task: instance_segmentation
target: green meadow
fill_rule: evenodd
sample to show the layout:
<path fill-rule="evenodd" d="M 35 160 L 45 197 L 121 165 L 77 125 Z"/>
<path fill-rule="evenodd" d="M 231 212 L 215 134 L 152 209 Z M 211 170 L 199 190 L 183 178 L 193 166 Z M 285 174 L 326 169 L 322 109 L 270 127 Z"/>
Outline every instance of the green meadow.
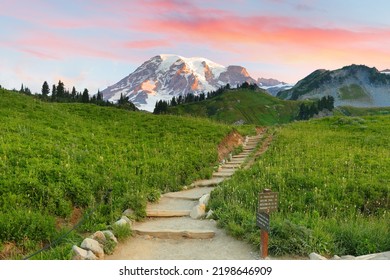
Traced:
<path fill-rule="evenodd" d="M 196 179 L 210 177 L 214 168 L 218 163 L 217 145 L 234 128 L 203 119 L 169 116 L 162 116 L 85 104 L 45 103 L 35 98 L 6 90 L 0 88 L 0 245 L 0 253 L 6 249 L 5 244 L 14 244 L 18 249 L 17 254 L 3 257 L 17 258 L 50 243 L 84 217 L 84 222 L 72 236 L 77 239 L 78 234 L 106 228 L 121 216 L 122 211 L 128 208 L 134 209 L 136 219 L 142 219 L 145 215 L 146 202 L 157 200 L 162 192 L 177 190 Z M 65 249 L 56 249 L 68 254 L 71 248 L 65 239 Z M 75 221 L 75 213 L 80 213 L 81 217 Z"/>
<path fill-rule="evenodd" d="M 390 116 L 350 117 L 333 117 L 316 120 L 297 122 L 275 128 L 274 140 L 268 150 L 255 164 L 251 169 L 238 172 L 234 177 L 212 193 L 210 208 L 216 209 L 215 215 L 220 225 L 228 230 L 232 235 L 246 240 L 258 247 L 260 242 L 260 234 L 255 222 L 257 209 L 258 193 L 264 189 L 270 189 L 279 193 L 279 211 L 271 214 L 270 254 L 278 256 L 283 255 L 292 255 L 305 256 L 312 252 L 328 255 L 359 255 L 390 250 Z"/>

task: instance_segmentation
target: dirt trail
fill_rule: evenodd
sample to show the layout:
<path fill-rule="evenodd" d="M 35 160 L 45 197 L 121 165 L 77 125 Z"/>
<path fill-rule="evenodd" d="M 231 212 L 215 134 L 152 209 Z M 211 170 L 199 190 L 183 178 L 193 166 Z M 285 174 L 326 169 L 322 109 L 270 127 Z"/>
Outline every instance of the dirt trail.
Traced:
<path fill-rule="evenodd" d="M 214 172 L 212 179 L 194 182 L 191 189 L 178 192 L 164 194 L 158 203 L 147 205 L 147 219 L 143 222 L 133 224 L 134 236 L 123 243 L 119 244 L 114 253 L 104 258 L 108 260 L 120 260 L 124 259 L 133 260 L 239 260 L 259 259 L 259 248 L 253 248 L 247 243 L 228 236 L 222 229 L 218 228 L 214 220 L 206 219 L 195 219 L 193 215 L 194 209 L 203 208 L 199 199 L 210 193 L 219 183 L 230 178 L 236 170 L 246 166 L 248 155 L 253 155 L 265 132 L 263 129 L 258 135 L 246 138 L 243 143 L 243 152 L 232 157 L 230 161 L 221 166 L 218 171 Z M 266 145 L 259 149 L 264 152 L 272 138 L 267 138 Z"/>

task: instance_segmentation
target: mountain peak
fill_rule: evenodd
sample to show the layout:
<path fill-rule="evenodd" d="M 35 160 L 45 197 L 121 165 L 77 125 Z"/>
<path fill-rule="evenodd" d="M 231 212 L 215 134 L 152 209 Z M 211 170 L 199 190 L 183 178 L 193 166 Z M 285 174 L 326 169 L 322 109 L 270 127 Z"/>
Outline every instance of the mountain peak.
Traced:
<path fill-rule="evenodd" d="M 115 103 L 122 95 L 129 98 L 138 108 L 149 111 L 153 111 L 156 102 L 160 100 L 170 101 L 173 96 L 184 95 L 191 93 L 196 94 L 205 93 L 216 90 L 220 87 L 229 84 L 234 87 L 244 82 L 253 83 L 257 83 L 249 74 L 245 68 L 240 66 L 230 66 L 226 67 L 203 57 L 195 57 L 187 58 L 179 55 L 171 54 L 161 54 L 153 57 L 145 62 L 132 73 L 117 83 L 109 87 L 102 92 L 105 99 Z"/>

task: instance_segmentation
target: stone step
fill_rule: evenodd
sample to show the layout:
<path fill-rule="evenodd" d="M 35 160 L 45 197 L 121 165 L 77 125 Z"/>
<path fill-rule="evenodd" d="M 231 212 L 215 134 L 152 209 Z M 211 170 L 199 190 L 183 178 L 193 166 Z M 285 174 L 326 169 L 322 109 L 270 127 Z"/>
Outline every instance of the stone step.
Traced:
<path fill-rule="evenodd" d="M 211 192 L 214 188 L 215 187 L 197 187 L 190 189 L 177 192 L 172 192 L 163 194 L 163 198 L 164 197 L 175 199 L 194 200 L 199 200 L 202 196 Z"/>
<path fill-rule="evenodd" d="M 189 186 L 191 187 L 205 187 L 216 186 L 224 181 L 224 178 L 211 178 L 213 179 L 209 179 L 196 181 Z"/>
<path fill-rule="evenodd" d="M 202 239 L 209 239 L 215 236 L 215 221 L 209 220 L 194 220 L 190 218 L 184 217 L 178 218 L 154 219 L 150 219 L 142 223 L 137 223 L 132 226 L 133 232 L 139 235 L 147 235 L 158 238 L 165 239 L 179 239 L 183 238 Z"/>
<path fill-rule="evenodd" d="M 226 173 L 232 175 L 234 173 L 235 173 L 236 170 L 232 169 L 228 169 L 221 167 L 223 168 L 221 168 L 216 172 L 215 172 L 212 174 L 219 173 Z"/>
<path fill-rule="evenodd" d="M 213 172 L 213 177 L 218 177 L 216 178 L 223 177 L 221 178 L 230 177 L 235 173 L 233 172 L 228 173 L 226 172 L 215 172 L 214 174 Z"/>
<path fill-rule="evenodd" d="M 245 155 L 239 154 L 237 155 L 232 156 L 232 159 L 239 158 L 245 158 L 248 156 L 244 154 Z"/>
<path fill-rule="evenodd" d="M 146 207 L 146 211 L 147 217 L 175 217 L 188 216 L 193 208 L 197 203 L 197 201 L 189 200 L 180 200 L 167 197 L 161 197 L 157 203 L 148 203 Z"/>
<path fill-rule="evenodd" d="M 241 164 L 227 164 L 223 165 L 220 169 L 222 168 L 227 169 L 239 169 L 241 166 Z"/>
<path fill-rule="evenodd" d="M 226 164 L 231 163 L 236 163 L 240 164 L 244 162 L 245 160 L 245 158 L 236 158 L 231 160 Z"/>
<path fill-rule="evenodd" d="M 146 216 L 149 217 L 160 217 L 164 218 L 169 217 L 185 217 L 190 215 L 191 210 L 146 210 Z"/>
<path fill-rule="evenodd" d="M 247 152 L 242 152 L 239 154 L 237 155 L 242 155 L 247 156 L 251 154 L 251 152 L 245 151 Z"/>
<path fill-rule="evenodd" d="M 247 146 L 257 146 L 258 144 L 258 142 L 249 142 L 245 144 L 245 148 Z"/>

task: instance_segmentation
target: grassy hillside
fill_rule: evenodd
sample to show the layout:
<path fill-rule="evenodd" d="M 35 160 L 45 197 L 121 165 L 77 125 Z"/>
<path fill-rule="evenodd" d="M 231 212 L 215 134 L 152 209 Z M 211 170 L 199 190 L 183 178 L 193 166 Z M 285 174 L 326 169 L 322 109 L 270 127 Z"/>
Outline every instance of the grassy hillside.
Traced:
<path fill-rule="evenodd" d="M 334 112 L 335 115 L 354 116 L 359 116 L 378 115 L 386 115 L 390 114 L 390 107 L 377 107 L 371 108 L 344 106 L 340 106 L 335 109 Z"/>
<path fill-rule="evenodd" d="M 350 84 L 352 85 L 346 85 L 342 87 L 339 89 L 339 93 L 340 99 L 345 100 L 354 100 L 358 99 L 359 100 L 370 101 L 370 97 L 366 91 L 359 85 L 355 84 Z"/>
<path fill-rule="evenodd" d="M 21 248 L 20 254 L 36 249 L 41 245 L 52 242 L 64 228 L 70 226 L 79 220 L 77 213 L 85 216 L 92 208 L 97 207 L 96 211 L 82 225 L 81 230 L 95 230 L 104 228 L 118 218 L 123 210 L 130 207 L 134 209 L 138 217 L 143 217 L 146 201 L 156 199 L 161 192 L 176 190 L 198 178 L 204 178 L 211 175 L 213 167 L 217 162 L 217 145 L 233 128 L 207 120 L 170 116 L 158 116 L 84 104 L 70 104 L 44 103 L 34 98 L 0 89 L 0 244 L 11 243 Z M 108 198 L 102 199 L 109 189 L 113 190 Z M 0 245 L 0 255 L 7 248 Z"/>
<path fill-rule="evenodd" d="M 281 123 L 288 123 L 295 119 L 298 114 L 299 108 L 299 103 L 292 101 L 284 101 L 271 96 L 262 90 L 238 89 L 228 90 L 218 96 L 204 101 L 177 106 L 168 108 L 170 113 L 178 115 L 189 115 L 194 116 L 207 117 L 217 121 L 232 124 L 236 122 L 243 121 L 247 123 L 259 125 L 271 125 Z"/>
<path fill-rule="evenodd" d="M 239 172 L 216 191 L 212 192 L 211 205 L 220 223 L 234 235 L 248 240 L 258 247 L 260 234 L 255 222 L 258 193 L 266 188 L 278 191 L 280 196 L 279 211 L 271 215 L 270 253 L 274 255 L 306 255 L 313 251 L 330 255 L 335 254 L 342 255 L 347 254 L 358 255 L 390 250 L 390 116 L 347 117 L 334 117 L 295 123 L 284 126 L 278 130 L 269 149 L 250 170 Z"/>

